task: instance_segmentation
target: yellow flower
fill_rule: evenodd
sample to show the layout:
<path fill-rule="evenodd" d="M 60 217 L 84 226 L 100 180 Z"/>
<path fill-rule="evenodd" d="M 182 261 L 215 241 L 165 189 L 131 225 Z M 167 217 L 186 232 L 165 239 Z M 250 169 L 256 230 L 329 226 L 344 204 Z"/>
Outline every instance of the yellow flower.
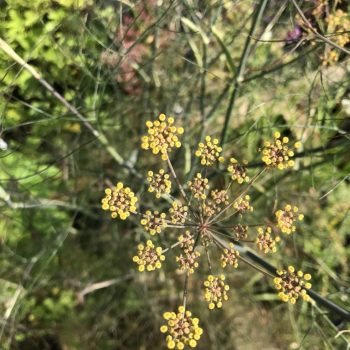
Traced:
<path fill-rule="evenodd" d="M 194 250 L 194 245 L 195 241 L 193 237 L 190 233 L 190 231 L 186 231 L 184 235 L 180 235 L 178 238 L 179 244 L 180 242 L 180 247 L 183 252 L 181 255 L 176 257 L 176 261 L 178 262 L 180 270 L 182 271 L 186 271 L 191 274 L 193 274 L 198 265 L 197 259 L 199 258 L 200 254 L 198 251 Z"/>
<path fill-rule="evenodd" d="M 166 257 L 162 253 L 162 247 L 155 247 L 152 241 L 148 240 L 146 244 L 138 244 L 138 250 L 137 255 L 133 256 L 133 261 L 138 265 L 138 269 L 140 272 L 147 271 L 152 271 L 161 268 L 162 264 Z"/>
<path fill-rule="evenodd" d="M 208 219 L 215 214 L 221 211 L 225 206 L 229 205 L 229 198 L 226 190 L 221 190 L 215 189 L 210 192 L 210 198 L 206 201 L 202 203 L 201 207 L 203 216 Z"/>
<path fill-rule="evenodd" d="M 115 188 L 107 188 L 105 191 L 105 196 L 102 200 L 102 210 L 110 210 L 112 218 L 116 218 L 119 216 L 120 219 L 125 220 L 130 214 L 136 212 L 136 203 L 138 200 L 134 193 L 129 187 L 124 187 L 123 183 L 119 182 Z"/>
<path fill-rule="evenodd" d="M 289 266 L 287 270 L 278 270 L 277 273 L 278 277 L 275 277 L 274 280 L 275 288 L 279 291 L 278 294 L 281 300 L 285 302 L 290 302 L 291 304 L 295 304 L 297 299 L 300 297 L 305 301 L 311 301 L 310 297 L 307 293 L 307 290 L 311 288 L 311 283 L 307 282 L 311 279 L 311 274 L 305 274 L 300 270 L 296 272 L 294 266 Z"/>
<path fill-rule="evenodd" d="M 271 234 L 272 230 L 270 226 L 268 226 L 264 229 L 263 227 L 257 227 L 258 235 L 256 240 L 256 244 L 259 250 L 263 251 L 266 254 L 270 252 L 274 252 L 273 253 L 277 251 L 276 243 L 280 241 L 280 237 L 278 236 L 274 239 Z"/>
<path fill-rule="evenodd" d="M 143 213 L 143 217 L 141 220 L 141 225 L 143 225 L 145 230 L 151 234 L 151 235 L 155 235 L 157 233 L 161 233 L 162 230 L 167 227 L 167 224 L 165 220 L 166 216 L 166 214 L 164 213 L 160 213 L 157 211 L 152 212 L 148 210 L 144 215 Z"/>
<path fill-rule="evenodd" d="M 243 161 L 243 164 L 238 163 L 238 161 L 234 158 L 230 158 L 230 164 L 227 169 L 232 179 L 233 180 L 237 182 L 238 184 L 242 184 L 245 182 L 249 182 L 249 176 L 247 175 L 247 171 L 245 165 L 249 164 L 248 163 L 247 161 Z"/>
<path fill-rule="evenodd" d="M 202 200 L 206 199 L 207 195 L 206 194 L 206 190 L 209 189 L 208 180 L 207 178 L 203 178 L 201 174 L 197 173 L 195 178 L 191 181 L 188 181 L 188 185 L 193 195 L 196 199 L 202 199 Z"/>
<path fill-rule="evenodd" d="M 234 245 L 231 243 L 229 243 L 229 249 L 224 249 L 220 259 L 221 263 L 221 265 L 224 269 L 227 265 L 233 266 L 231 267 L 237 268 L 238 266 L 238 261 L 239 253 L 238 251 L 234 249 Z"/>
<path fill-rule="evenodd" d="M 228 300 L 227 290 L 229 290 L 229 286 L 225 282 L 225 276 L 223 275 L 213 276 L 215 275 L 209 275 L 206 281 L 204 281 L 205 292 L 204 293 L 204 298 L 208 303 L 208 308 L 211 310 L 215 308 L 222 308 L 222 302 Z"/>
<path fill-rule="evenodd" d="M 179 244 L 180 242 L 180 247 L 183 251 L 187 252 L 193 250 L 195 241 L 193 236 L 191 235 L 190 231 L 186 231 L 184 235 L 180 235 L 178 238 Z"/>
<path fill-rule="evenodd" d="M 180 201 L 176 200 L 172 202 L 172 208 L 169 209 L 170 217 L 172 223 L 175 224 L 184 224 L 186 220 L 188 213 L 188 206 L 183 205 Z"/>
<path fill-rule="evenodd" d="M 189 251 L 176 257 L 176 260 L 179 265 L 179 268 L 181 271 L 185 271 L 189 273 L 189 274 L 193 274 L 198 267 L 199 265 L 197 261 L 195 261 L 199 258 L 200 254 L 198 251 Z"/>
<path fill-rule="evenodd" d="M 236 200 L 233 205 L 237 212 L 241 214 L 248 211 L 253 211 L 253 207 L 250 204 L 250 196 L 248 195 L 243 196 L 245 197 L 241 197 Z"/>
<path fill-rule="evenodd" d="M 235 236 L 236 239 L 239 240 L 246 239 L 248 235 L 248 226 L 243 225 L 239 224 L 233 226 L 233 232 Z"/>
<path fill-rule="evenodd" d="M 229 203 L 229 197 L 227 193 L 227 190 L 221 190 L 215 189 L 211 191 L 210 195 L 211 199 L 217 207 L 218 206 L 222 205 L 227 206 Z"/>
<path fill-rule="evenodd" d="M 304 215 L 298 213 L 299 210 L 297 206 L 292 207 L 291 205 L 287 204 L 284 209 L 285 210 L 278 210 L 275 214 L 277 221 L 277 227 L 281 228 L 282 233 L 290 234 L 296 231 L 296 227 L 294 224 L 297 220 L 301 221 L 304 219 Z"/>
<path fill-rule="evenodd" d="M 339 9 L 335 13 L 331 13 L 327 18 L 328 25 L 327 32 L 332 33 L 340 33 L 334 37 L 333 39 L 339 46 L 344 47 L 350 42 L 350 38 L 348 34 L 350 30 L 350 18 L 349 14 Z M 328 65 L 338 61 L 339 57 L 340 57 L 339 50 L 332 49 L 328 49 L 328 50 L 323 58 L 323 64 Z"/>
<path fill-rule="evenodd" d="M 148 175 L 147 180 L 148 181 L 150 185 L 148 189 L 149 192 L 155 192 L 156 198 L 160 198 L 162 194 L 169 194 L 171 190 L 171 181 L 169 180 L 170 176 L 169 174 L 165 173 L 164 169 L 160 169 L 158 173 L 154 175 L 153 171 L 148 171 Z"/>
<path fill-rule="evenodd" d="M 205 166 L 210 166 L 214 165 L 216 161 L 223 162 L 224 159 L 220 155 L 222 151 L 222 147 L 221 147 L 217 144 L 219 143 L 218 139 L 211 139 L 211 137 L 206 135 L 205 139 L 205 143 L 199 143 L 198 148 L 195 153 L 195 156 L 199 157 L 201 160 L 201 164 Z"/>
<path fill-rule="evenodd" d="M 289 138 L 285 137 L 281 138 L 280 132 L 275 132 L 274 137 L 274 142 L 265 141 L 264 146 L 260 151 L 262 152 L 262 160 L 268 168 L 277 168 L 281 170 L 291 167 L 293 167 L 295 163 L 292 159 L 294 157 L 294 153 L 295 149 L 300 148 L 301 145 L 299 141 L 293 146 L 288 146 L 289 142 Z"/>
<path fill-rule="evenodd" d="M 167 333 L 166 340 L 167 345 L 168 349 L 183 349 L 188 346 L 193 348 L 197 346 L 197 342 L 200 338 L 203 332 L 202 328 L 199 327 L 199 318 L 193 318 L 191 312 L 187 310 L 182 306 L 180 306 L 177 313 L 173 312 L 165 312 L 162 317 L 167 321 L 167 325 L 162 325 L 160 329 L 162 333 Z"/>
<path fill-rule="evenodd" d="M 182 127 L 178 127 L 174 126 L 174 118 L 170 117 L 167 117 L 163 114 L 159 114 L 158 120 L 153 121 L 147 121 L 146 125 L 148 129 L 148 135 L 141 137 L 141 148 L 147 150 L 152 150 L 153 154 L 161 154 L 163 160 L 168 160 L 168 155 L 172 150 L 174 148 L 179 148 L 181 145 L 178 136 L 183 134 L 184 130 Z"/>

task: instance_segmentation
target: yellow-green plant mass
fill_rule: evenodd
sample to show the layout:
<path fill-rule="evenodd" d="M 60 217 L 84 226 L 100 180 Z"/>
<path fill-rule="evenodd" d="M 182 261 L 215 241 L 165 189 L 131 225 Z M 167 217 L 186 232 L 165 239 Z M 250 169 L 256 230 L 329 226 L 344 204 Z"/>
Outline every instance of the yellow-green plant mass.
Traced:
<path fill-rule="evenodd" d="M 304 218 L 297 207 L 289 204 L 274 213 L 275 222 L 268 225 L 254 225 L 249 214 L 253 211 L 252 198 L 247 192 L 263 172 L 276 168 L 280 170 L 293 167 L 295 163 L 293 159 L 295 151 L 302 145 L 296 141 L 291 147 L 289 138 L 281 136 L 279 132 L 275 132 L 273 141 L 265 141 L 263 147 L 259 150 L 265 167 L 252 176 L 248 175 L 248 161 L 240 162 L 231 155 L 223 169 L 219 166 L 226 161 L 222 155 L 223 150 L 217 139 L 208 136 L 198 145 L 194 155 L 199 158 L 202 168 L 182 186 L 170 158 L 170 153 L 181 146 L 180 136 L 184 133 L 183 128 L 175 126 L 174 118 L 161 114 L 156 121 L 146 121 L 147 133 L 141 140 L 141 148 L 149 150 L 164 163 L 159 171 L 149 170 L 147 174 L 148 189 L 157 199 L 166 198 L 171 204 L 168 213 L 148 210 L 142 213 L 136 207 L 138 200 L 130 188 L 118 183 L 115 188 L 107 188 L 102 203 L 102 208 L 111 212 L 112 218 L 126 219 L 131 213 L 142 218 L 140 222 L 146 233 L 155 238 L 165 230 L 172 230 L 178 233 L 175 240 L 166 248 L 159 247 L 150 239 L 144 244 L 139 244 L 137 253 L 133 258 L 140 272 L 151 271 L 161 268 L 167 252 L 171 250 L 179 250 L 175 258 L 179 268 L 185 275 L 185 285 L 182 303 L 177 312 L 165 312 L 164 317 L 168 324 L 161 326 L 161 332 L 166 334 L 166 344 L 169 349 L 183 349 L 187 347 L 195 347 L 202 333 L 198 318 L 193 318 L 187 304 L 188 278 L 201 266 L 199 260 L 201 256 L 207 257 L 209 272 L 203 284 L 203 295 L 209 309 L 221 308 L 224 301 L 228 301 L 230 291 L 229 284 L 224 274 L 212 272 L 218 268 L 237 268 L 240 261 L 247 262 L 239 252 L 239 245 L 251 242 L 264 254 L 277 252 L 281 234 L 290 234 L 296 231 L 296 222 Z M 272 278 L 280 300 L 294 304 L 299 297 L 306 301 L 312 300 L 308 294 L 310 276 L 289 266 L 286 270 L 277 270 L 274 276 L 267 273 Z M 219 172 L 226 172 L 229 181 L 224 188 L 212 188 L 207 173 L 208 167 L 216 167 Z M 222 252 L 217 266 L 213 266 L 209 256 L 214 248 Z M 251 233 L 255 235 L 254 239 L 246 240 Z"/>

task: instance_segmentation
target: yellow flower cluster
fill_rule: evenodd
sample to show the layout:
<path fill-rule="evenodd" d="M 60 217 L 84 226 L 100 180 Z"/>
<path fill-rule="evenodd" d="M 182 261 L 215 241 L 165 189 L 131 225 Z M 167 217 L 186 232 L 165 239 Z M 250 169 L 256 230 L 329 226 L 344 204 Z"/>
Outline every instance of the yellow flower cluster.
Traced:
<path fill-rule="evenodd" d="M 248 162 L 244 160 L 242 164 L 238 163 L 238 161 L 234 158 L 230 158 L 230 163 L 227 169 L 232 179 L 233 180 L 237 182 L 238 184 L 242 184 L 245 182 L 249 182 L 249 177 L 247 174 L 247 170 L 245 166 L 246 164 L 247 166 Z"/>
<path fill-rule="evenodd" d="M 206 190 L 209 189 L 208 180 L 207 178 L 203 178 L 201 174 L 197 173 L 195 179 L 194 177 L 193 181 L 188 181 L 188 185 L 192 192 L 194 197 L 197 199 L 202 199 L 202 200 L 206 199 L 207 195 L 206 194 Z"/>
<path fill-rule="evenodd" d="M 214 189 L 213 191 L 212 189 L 210 196 L 212 201 L 217 205 L 222 205 L 222 204 L 226 206 L 229 204 L 229 200 L 228 202 L 229 197 L 226 190 L 222 190 Z"/>
<path fill-rule="evenodd" d="M 193 274 L 198 265 L 197 259 L 199 258 L 200 254 L 199 252 L 194 250 L 194 242 L 195 242 L 193 237 L 188 230 L 187 232 L 186 230 L 185 235 L 180 235 L 178 239 L 180 243 L 180 246 L 184 254 L 180 254 L 182 255 L 176 257 L 176 261 L 178 262 L 181 271 L 186 271 L 191 274 Z"/>
<path fill-rule="evenodd" d="M 176 257 L 176 261 L 179 265 L 179 269 L 182 271 L 185 271 L 189 273 L 189 274 L 193 274 L 194 273 L 196 268 L 198 268 L 199 264 L 198 264 L 197 260 L 201 254 L 197 251 L 189 251 Z"/>
<path fill-rule="evenodd" d="M 319 0 L 313 2 L 314 9 L 312 10 L 312 14 L 317 20 L 321 19 L 322 16 L 324 12 L 328 2 L 328 0 Z"/>
<path fill-rule="evenodd" d="M 213 203 L 209 203 L 203 202 L 201 206 L 201 211 L 204 218 L 208 219 L 212 216 L 218 211 L 216 205 Z"/>
<path fill-rule="evenodd" d="M 138 251 L 137 255 L 133 257 L 133 261 L 138 265 L 138 269 L 140 272 L 147 271 L 152 271 L 161 268 L 162 264 L 160 263 L 165 260 L 165 256 L 162 253 L 162 247 L 155 247 L 152 241 L 148 239 L 146 245 L 140 244 L 138 246 Z"/>
<path fill-rule="evenodd" d="M 180 201 L 176 200 L 172 202 L 172 206 L 169 210 L 170 215 L 170 219 L 173 224 L 184 224 L 186 220 L 188 213 L 188 206 L 183 205 Z"/>
<path fill-rule="evenodd" d="M 234 247 L 233 243 L 231 243 L 229 244 L 230 248 L 228 249 L 224 249 L 220 259 L 221 263 L 221 265 L 224 269 L 227 265 L 233 266 L 231 267 L 237 268 L 238 266 L 238 261 L 239 253 L 238 251 L 234 249 Z"/>
<path fill-rule="evenodd" d="M 202 212 L 204 217 L 206 218 L 210 218 L 210 217 L 223 209 L 223 206 L 225 206 L 229 205 L 228 197 L 227 192 L 226 190 L 221 190 L 215 189 L 210 192 L 210 199 L 205 202 L 202 203 Z"/>
<path fill-rule="evenodd" d="M 170 176 L 169 174 L 165 173 L 164 169 L 160 169 L 158 173 L 154 175 L 153 171 L 148 171 L 148 175 L 147 180 L 148 181 L 150 185 L 148 189 L 148 191 L 152 193 L 155 192 L 156 198 L 160 198 L 162 194 L 169 194 L 171 191 L 171 181 L 169 180 Z"/>
<path fill-rule="evenodd" d="M 169 333 L 166 337 L 166 341 L 168 349 L 184 349 L 186 345 L 192 348 L 197 347 L 197 342 L 200 338 L 203 332 L 202 328 L 199 327 L 199 318 L 193 318 L 191 312 L 187 310 L 186 311 L 184 306 L 180 306 L 177 313 L 173 312 L 164 312 L 163 317 L 167 322 L 167 324 L 161 326 L 160 331 L 163 333 Z"/>
<path fill-rule="evenodd" d="M 218 146 L 219 141 L 217 140 L 219 139 L 213 139 L 209 136 L 205 136 L 205 143 L 202 143 L 202 142 L 198 144 L 198 148 L 195 153 L 195 155 L 201 159 L 201 164 L 205 166 L 210 166 L 214 165 L 216 161 L 223 162 L 224 158 L 220 156 L 220 155 L 222 151 L 222 147 Z"/>
<path fill-rule="evenodd" d="M 152 150 L 153 154 L 161 154 L 163 160 L 168 160 L 168 155 L 172 150 L 174 148 L 179 148 L 181 145 L 178 136 L 183 134 L 184 130 L 182 127 L 178 127 L 174 126 L 174 118 L 170 117 L 166 117 L 164 114 L 160 114 L 158 120 L 153 121 L 147 121 L 146 125 L 148 129 L 148 135 L 142 137 L 141 142 L 141 148 L 147 150 Z"/>
<path fill-rule="evenodd" d="M 296 300 L 300 297 L 305 301 L 310 301 L 310 297 L 307 293 L 307 289 L 311 289 L 311 283 L 307 282 L 311 279 L 311 274 L 305 274 L 300 270 L 296 272 L 294 266 L 289 266 L 287 270 L 278 270 L 277 273 L 278 277 L 274 277 L 274 282 L 275 286 L 279 291 L 278 295 L 282 301 L 287 302 L 289 301 L 291 304 L 295 304 Z"/>
<path fill-rule="evenodd" d="M 105 196 L 102 200 L 102 210 L 110 210 L 112 218 L 116 218 L 119 216 L 120 220 L 125 220 L 130 214 L 136 212 L 136 203 L 138 200 L 134 193 L 129 187 L 124 187 L 123 183 L 118 182 L 115 188 L 109 188 L 105 189 Z"/>
<path fill-rule="evenodd" d="M 275 132 L 274 137 L 275 138 L 274 142 L 265 141 L 263 149 L 258 150 L 262 152 L 262 160 L 266 165 L 267 167 L 272 168 L 276 167 L 281 170 L 285 169 L 289 167 L 293 167 L 295 163 L 291 158 L 294 156 L 294 149 L 297 149 L 301 147 L 301 142 L 296 142 L 293 147 L 288 146 L 289 141 L 289 137 L 283 137 L 281 140 L 281 136 L 279 132 Z"/>
<path fill-rule="evenodd" d="M 303 214 L 298 214 L 299 209 L 296 206 L 292 207 L 291 205 L 287 204 L 284 209 L 285 210 L 278 210 L 275 214 L 277 221 L 277 226 L 281 229 L 282 233 L 290 234 L 296 231 L 296 227 L 294 224 L 297 220 L 301 221 L 305 218 Z"/>
<path fill-rule="evenodd" d="M 214 242 L 213 236 L 211 231 L 207 229 L 202 229 L 200 233 L 201 242 L 202 246 L 207 247 Z"/>
<path fill-rule="evenodd" d="M 214 244 L 220 248 L 223 244 L 215 233 L 225 234 L 227 228 L 231 230 L 232 241 L 236 242 L 240 240 L 255 243 L 258 249 L 266 253 L 275 252 L 281 237 L 275 235 L 270 226 L 257 227 L 257 235 L 255 240 L 245 240 L 248 236 L 248 226 L 239 224 L 242 214 L 253 211 L 250 197 L 247 193 L 251 184 L 247 169 L 247 162 L 239 163 L 235 158 L 231 158 L 227 170 L 232 180 L 226 189 L 209 189 L 209 180 L 198 172 L 183 188 L 180 184 L 168 156 L 173 149 L 181 146 L 178 136 L 184 132 L 183 128 L 174 127 L 174 119 L 161 114 L 157 120 L 147 122 L 148 134 L 142 137 L 142 148 L 161 155 L 163 160 L 168 160 L 168 166 L 185 201 L 176 200 L 171 196 L 166 196 L 172 203 L 167 216 L 164 212 L 148 210 L 140 216 L 141 224 L 150 235 L 159 234 L 167 227 L 192 230 L 178 235 L 178 242 L 164 250 L 149 240 L 144 244 L 139 244 L 137 252 L 133 259 L 140 272 L 160 269 L 165 258 L 165 252 L 177 247 L 180 252 L 176 258 L 179 269 L 186 272 L 186 276 L 193 273 L 199 265 L 198 260 L 200 254 L 197 248 L 202 244 L 206 249 Z M 199 320 L 192 317 L 191 312 L 180 306 L 177 312 L 166 312 L 163 317 L 167 322 L 161 328 L 161 332 L 167 333 L 166 340 L 169 349 L 183 349 L 187 347 L 195 347 L 202 333 L 202 329 L 198 326 Z M 310 298 L 307 291 L 312 285 L 308 282 L 312 277 L 289 266 L 287 270 L 277 270 L 274 283 L 282 300 L 294 304 L 299 297 L 309 302 Z M 294 165 L 294 150 L 300 147 L 300 141 L 290 147 L 289 140 L 276 131 L 273 142 L 265 142 L 262 151 L 262 159 L 267 168 L 285 169 Z M 130 188 L 118 183 L 115 188 L 107 188 L 102 203 L 102 209 L 110 211 L 113 218 L 119 217 L 124 220 L 132 213 L 136 213 L 136 204 L 138 200 Z M 209 275 L 204 282 L 204 298 L 210 310 L 222 307 L 224 301 L 228 300 L 229 285 L 225 282 L 225 275 Z M 218 140 L 207 136 L 204 142 L 199 144 L 195 153 L 203 166 L 212 166 L 224 160 L 221 156 L 222 149 L 218 144 Z M 295 222 L 303 219 L 303 215 L 298 213 L 298 207 L 287 204 L 283 209 L 276 211 L 276 225 L 282 233 L 290 234 L 296 230 Z M 165 194 L 170 194 L 172 187 L 170 176 L 163 168 L 158 171 L 148 171 L 147 181 L 149 185 L 148 190 L 158 198 Z M 220 258 L 221 267 L 238 267 L 239 259 L 244 260 L 233 243 L 229 243 L 222 251 Z M 234 181 L 239 184 L 248 183 L 246 190 L 231 199 L 228 192 Z M 228 219 L 237 213 L 237 219 L 229 224 Z M 183 297 L 185 301 L 188 282 L 187 278 Z M 231 226 L 220 226 L 225 221 Z M 232 214 L 225 213 L 230 209 Z M 256 175 L 251 181 L 255 181 Z"/>
<path fill-rule="evenodd" d="M 339 45 L 339 46 L 344 47 L 350 42 L 350 38 L 348 33 L 350 30 L 350 15 L 342 10 L 338 9 L 334 14 L 329 14 L 326 20 L 328 23 L 328 27 L 327 29 L 328 33 L 339 33 L 331 39 Z M 329 48 L 324 57 L 323 58 L 323 64 L 331 64 L 338 61 L 340 54 L 339 50 Z"/>
<path fill-rule="evenodd" d="M 335 63 L 339 60 L 339 55 L 340 57 L 339 51 L 333 50 L 334 49 L 329 49 L 322 57 L 323 65 L 331 65 Z"/>
<path fill-rule="evenodd" d="M 270 252 L 275 253 L 277 250 L 276 243 L 280 241 L 280 237 L 278 236 L 274 239 L 271 234 L 272 230 L 270 226 L 268 226 L 264 229 L 263 227 L 257 227 L 258 235 L 256 240 L 256 244 L 259 250 L 263 251 L 266 254 Z"/>
<path fill-rule="evenodd" d="M 190 232 L 191 231 L 186 231 L 184 235 L 180 235 L 178 238 L 179 244 L 180 242 L 180 247 L 186 252 L 193 249 L 194 243 L 195 241 L 193 237 Z"/>
<path fill-rule="evenodd" d="M 144 215 L 143 213 L 143 217 L 141 220 L 141 225 L 143 225 L 145 230 L 151 234 L 151 235 L 155 235 L 157 233 L 161 233 L 162 230 L 167 227 L 167 224 L 165 220 L 166 216 L 166 214 L 164 213 L 160 213 L 157 211 L 152 212 L 148 210 Z"/>
<path fill-rule="evenodd" d="M 240 224 L 238 224 L 233 226 L 233 232 L 237 240 L 246 239 L 248 235 L 248 226 L 244 226 Z"/>
<path fill-rule="evenodd" d="M 204 285 L 205 289 L 204 298 L 208 303 L 208 306 L 210 310 L 214 309 L 215 307 L 220 308 L 222 307 L 222 302 L 228 300 L 227 290 L 229 290 L 229 286 L 225 282 L 225 276 L 223 275 L 213 276 L 215 275 L 209 275 L 206 281 L 204 281 Z"/>
<path fill-rule="evenodd" d="M 248 211 L 253 211 L 253 207 L 250 204 L 250 196 L 248 195 L 243 196 L 245 197 L 241 197 L 236 200 L 233 205 L 237 212 L 241 214 Z"/>

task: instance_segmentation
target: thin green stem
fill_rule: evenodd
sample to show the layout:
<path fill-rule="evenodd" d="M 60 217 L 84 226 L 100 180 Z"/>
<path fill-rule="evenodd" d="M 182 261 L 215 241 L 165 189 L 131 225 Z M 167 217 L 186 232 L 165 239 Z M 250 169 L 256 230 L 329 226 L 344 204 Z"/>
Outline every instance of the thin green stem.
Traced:
<path fill-rule="evenodd" d="M 189 202 L 186 194 L 178 178 L 170 160 L 169 155 L 167 158 L 167 162 L 172 175 L 176 182 L 181 193 L 181 194 L 186 202 L 187 203 L 189 204 Z"/>
<path fill-rule="evenodd" d="M 183 302 L 184 312 L 185 313 L 186 308 L 187 304 L 188 288 L 189 272 L 188 270 L 186 273 L 186 274 L 184 286 L 183 298 Z"/>
<path fill-rule="evenodd" d="M 225 117 L 224 126 L 222 130 L 221 139 L 221 146 L 225 143 L 227 135 L 227 131 L 231 116 L 232 112 L 238 93 L 239 87 L 244 78 L 244 74 L 246 66 L 251 49 L 251 43 L 252 37 L 256 29 L 259 24 L 260 20 L 268 1 L 266 0 L 261 0 L 256 10 L 255 15 L 253 19 L 251 28 L 247 37 L 245 43 L 242 53 L 237 71 L 233 79 L 233 86 L 228 106 Z"/>
<path fill-rule="evenodd" d="M 226 233 L 216 230 L 211 227 L 209 227 L 209 231 L 215 233 L 213 234 L 218 234 L 223 236 L 227 238 L 231 241 L 236 242 L 252 243 L 256 242 L 253 240 L 249 240 L 239 239 L 231 236 L 230 234 Z"/>
<path fill-rule="evenodd" d="M 179 241 L 175 243 L 170 246 L 170 247 L 163 249 L 161 254 L 163 254 L 176 247 L 182 243 Z"/>
<path fill-rule="evenodd" d="M 212 267 L 210 258 L 209 253 L 209 251 L 207 245 L 205 245 L 205 249 L 208 263 L 208 267 L 209 267 L 210 274 L 214 274 L 212 272 Z"/>
<path fill-rule="evenodd" d="M 187 271 L 186 274 L 184 287 L 183 298 L 183 304 L 185 311 L 186 309 L 188 293 L 188 285 L 189 275 L 189 271 Z M 191 254 L 194 251 L 198 243 L 200 234 L 198 231 L 195 242 L 191 251 Z"/>

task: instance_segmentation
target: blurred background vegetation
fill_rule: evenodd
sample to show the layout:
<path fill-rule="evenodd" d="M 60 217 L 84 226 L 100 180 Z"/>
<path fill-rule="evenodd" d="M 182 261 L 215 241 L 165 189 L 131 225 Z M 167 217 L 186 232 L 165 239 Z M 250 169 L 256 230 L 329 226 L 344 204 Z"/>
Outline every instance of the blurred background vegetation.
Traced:
<path fill-rule="evenodd" d="M 0 349 L 160 349 L 165 347 L 159 331 L 163 311 L 175 309 L 181 299 L 183 277 L 170 261 L 162 272 L 144 275 L 137 272 L 131 260 L 138 242 L 146 237 L 136 220 L 125 222 L 113 221 L 100 208 L 104 187 L 121 180 L 140 194 L 145 191 L 143 179 L 156 160 L 139 148 L 145 120 L 155 118 L 162 112 L 172 115 L 185 128 L 184 147 L 174 155 L 175 166 L 186 177 L 195 164 L 190 154 L 195 144 L 207 133 L 220 137 L 225 132 L 224 155 L 250 160 L 252 168 L 261 166 L 257 148 L 277 130 L 294 139 L 302 139 L 303 147 L 293 171 L 271 173 L 254 188 L 256 218 L 273 217 L 272 208 L 290 201 L 305 214 L 305 221 L 293 238 L 283 241 L 283 252 L 269 259 L 275 266 L 296 265 L 313 274 L 313 288 L 337 304 L 349 309 L 350 195 L 350 61 L 348 56 L 317 39 L 306 27 L 290 1 L 165 0 L 123 1 L 101 0 L 2 0 L 0 4 L 0 37 L 74 108 L 68 108 L 10 55 L 0 49 L 0 206 Z M 270 281 L 257 272 L 243 266 L 229 274 L 231 300 L 221 312 L 209 313 L 201 302 L 200 277 L 206 273 L 205 268 L 191 281 L 189 299 L 205 330 L 198 349 L 347 349 L 350 334 L 337 331 L 348 327 L 337 316 L 301 302 L 293 308 L 279 302 Z M 349 36 L 350 6 L 346 1 L 299 1 L 303 11 L 314 27 L 336 42 L 339 34 Z M 329 18 L 343 10 L 342 21 L 332 27 Z M 146 195 L 141 204 L 146 207 L 153 199 Z"/>

